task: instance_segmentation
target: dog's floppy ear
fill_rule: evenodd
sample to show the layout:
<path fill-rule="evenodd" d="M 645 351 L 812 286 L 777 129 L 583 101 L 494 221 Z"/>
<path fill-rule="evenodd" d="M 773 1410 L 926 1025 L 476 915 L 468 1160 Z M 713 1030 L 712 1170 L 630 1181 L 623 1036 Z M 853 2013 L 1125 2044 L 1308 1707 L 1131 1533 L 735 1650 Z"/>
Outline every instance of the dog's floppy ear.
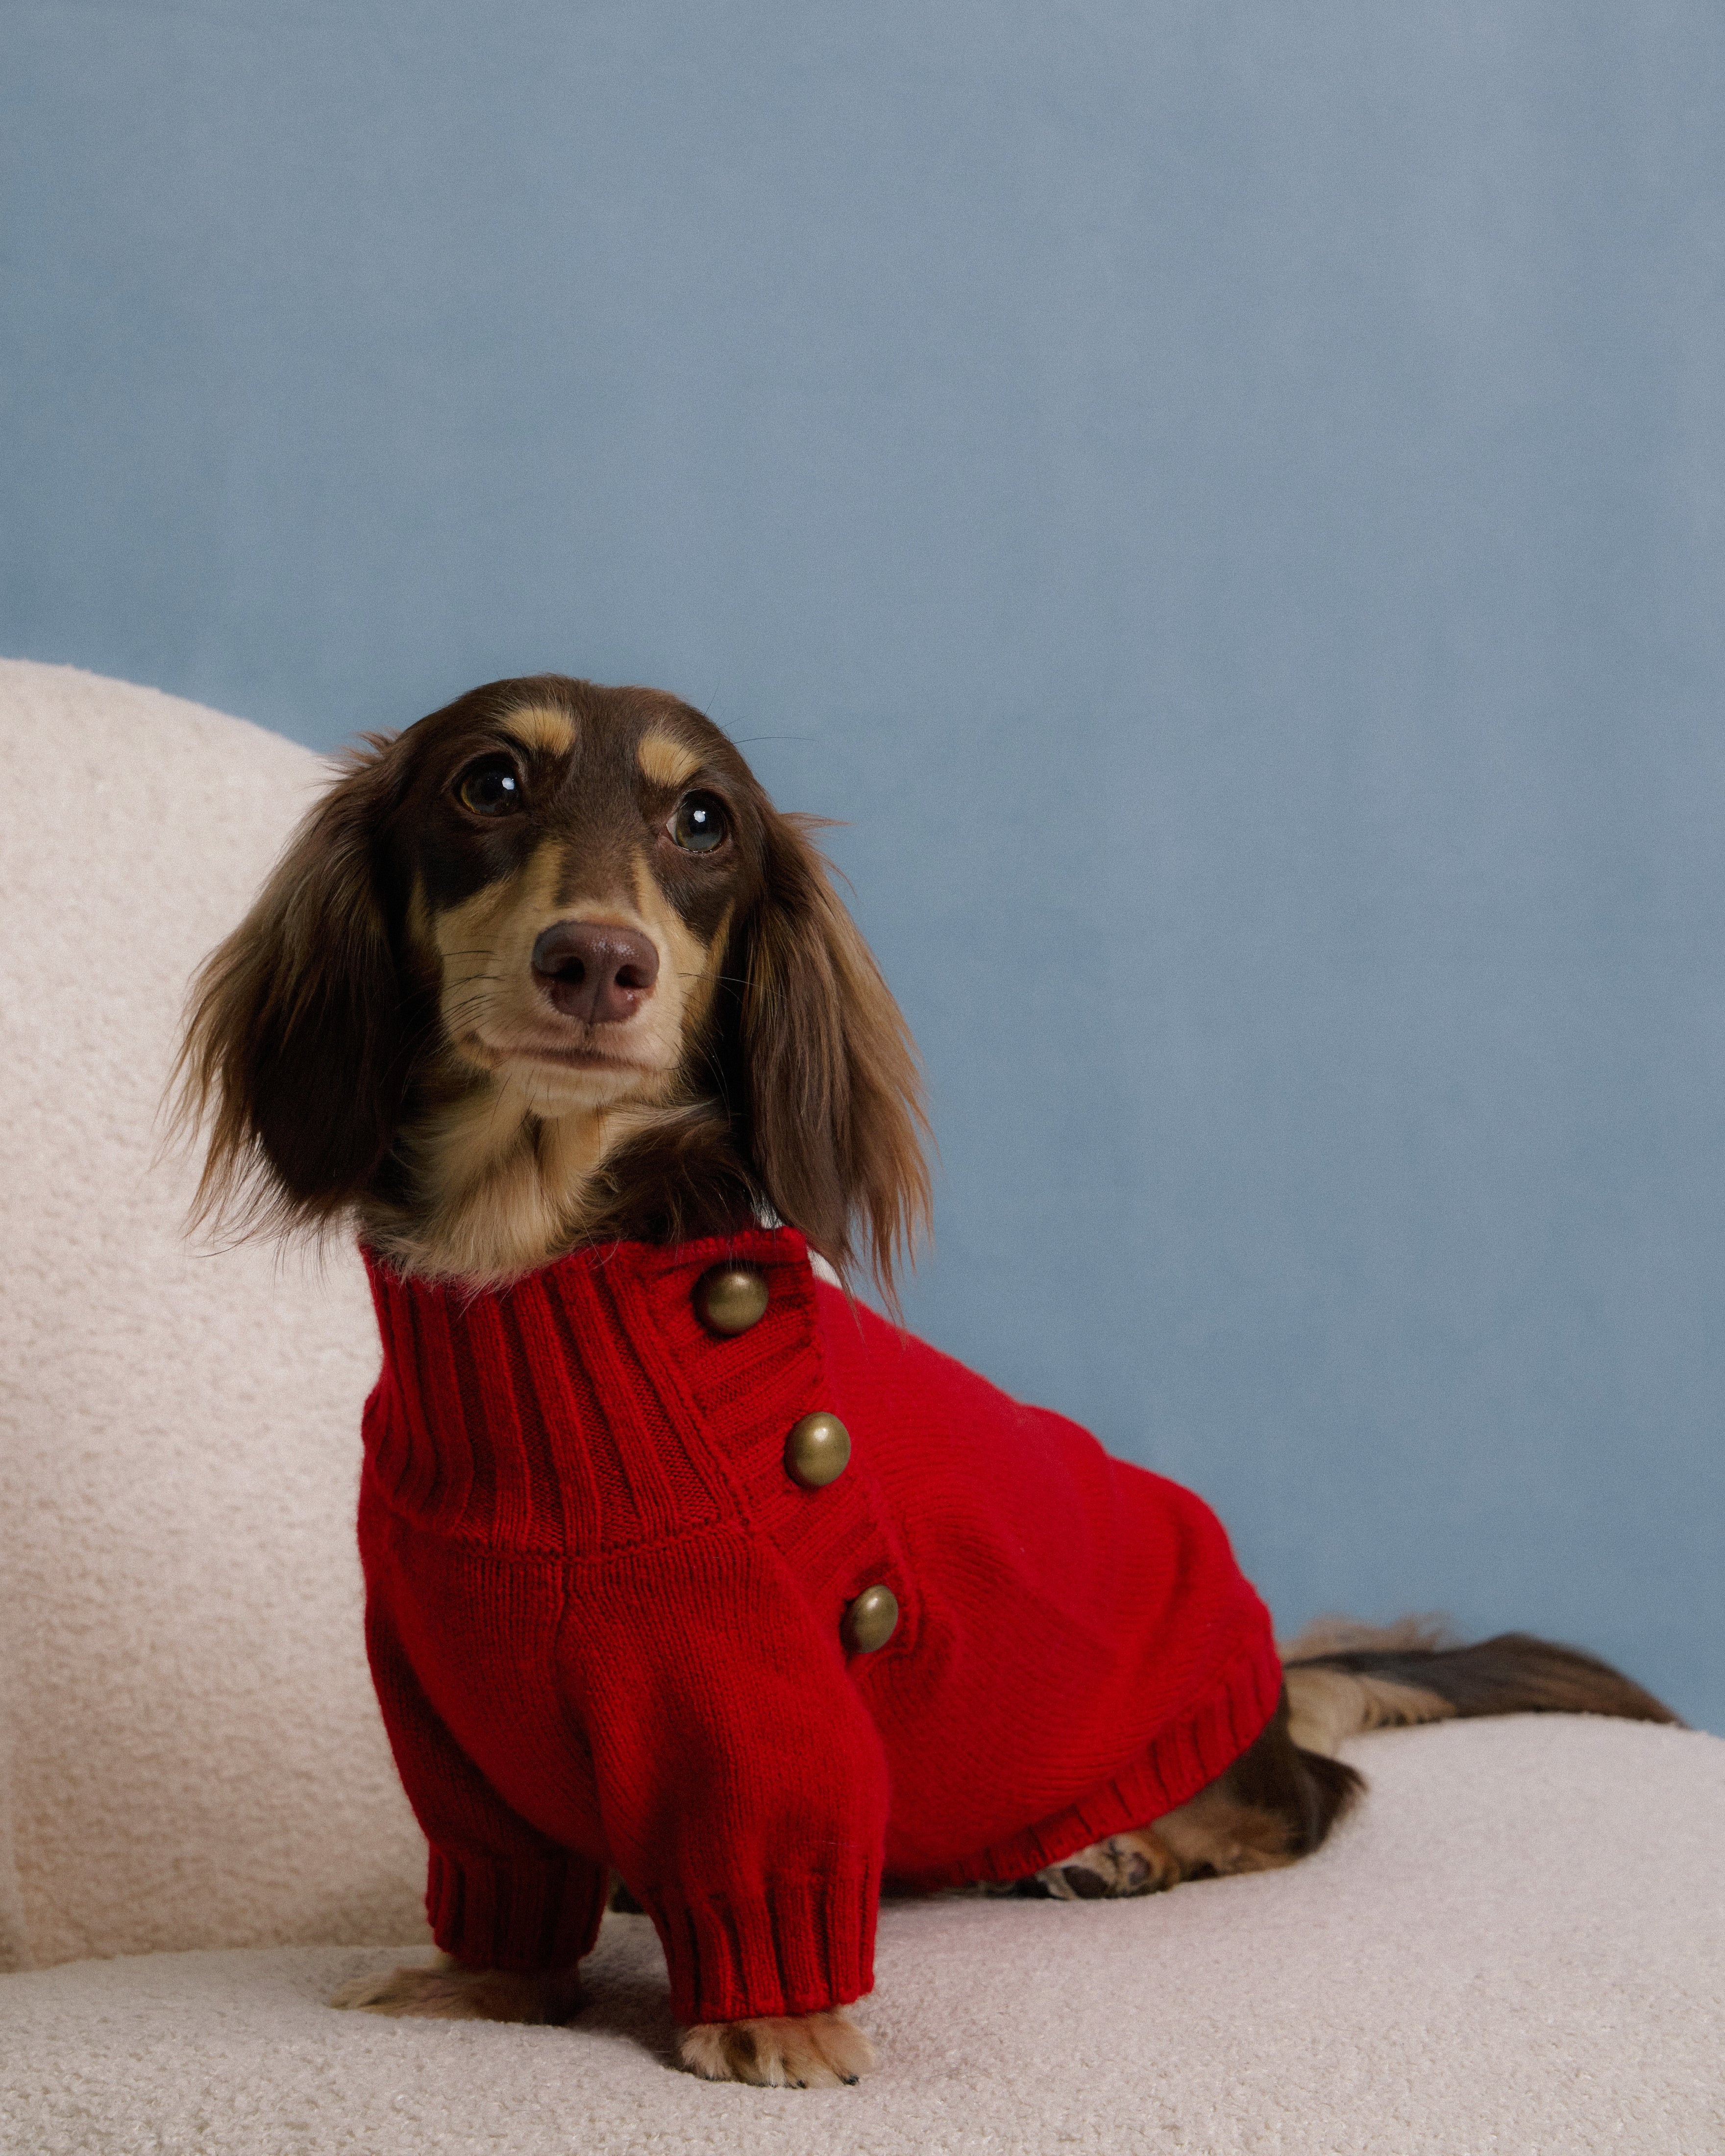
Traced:
<path fill-rule="evenodd" d="M 175 1080 L 175 1122 L 184 1130 L 208 1122 L 208 1149 L 193 1217 L 228 1217 L 244 1228 L 312 1225 L 329 1220 L 364 1189 L 394 1140 L 412 1058 L 409 1011 L 379 890 L 378 838 L 382 821 L 399 793 L 401 762 L 383 735 L 347 756 L 341 777 L 302 823 L 244 922 L 209 957 L 193 981 Z"/>
<path fill-rule="evenodd" d="M 773 1209 L 844 1274 L 856 1262 L 860 1241 L 889 1306 L 896 1306 L 895 1274 L 930 1217 L 930 1183 L 922 1142 L 927 1129 L 916 1051 L 902 1017 L 864 942 L 831 886 L 825 862 L 808 834 L 820 820 L 767 812 L 763 896 L 744 932 L 741 1021 L 753 1163 Z"/>

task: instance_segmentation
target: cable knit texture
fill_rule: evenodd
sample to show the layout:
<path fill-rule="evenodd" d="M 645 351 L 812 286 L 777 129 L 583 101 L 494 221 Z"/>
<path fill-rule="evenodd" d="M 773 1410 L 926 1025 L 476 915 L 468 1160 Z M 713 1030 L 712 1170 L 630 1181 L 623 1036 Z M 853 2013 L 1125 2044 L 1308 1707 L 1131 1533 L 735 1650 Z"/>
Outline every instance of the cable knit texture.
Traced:
<path fill-rule="evenodd" d="M 428 1906 L 438 1943 L 466 1961 L 513 1969 L 564 1965 L 593 1944 L 613 1863 L 655 1919 L 684 2021 L 812 2011 L 867 1992 L 881 1879 L 927 1887 L 1017 1877 L 1183 1803 L 1250 1743 L 1273 1711 L 1281 1681 L 1267 1616 L 1209 1509 L 1178 1486 L 1111 1457 L 1076 1424 L 1021 1404 L 815 1279 L 802 1237 L 788 1228 L 664 1249 L 630 1244 L 578 1252 L 495 1292 L 411 1281 L 367 1257 L 384 1347 L 383 1373 L 367 1409 L 361 1520 L 372 1671 L 400 1771 L 433 1851 Z M 723 1259 L 758 1267 L 770 1288 L 766 1316 L 734 1338 L 708 1332 L 694 1306 L 702 1271 Z M 814 1409 L 836 1412 L 853 1439 L 848 1469 L 824 1489 L 802 1489 L 784 1466 L 788 1431 Z M 876 1584 L 897 1597 L 898 1627 L 877 1651 L 846 1656 L 841 1630 L 847 1604 Z"/>

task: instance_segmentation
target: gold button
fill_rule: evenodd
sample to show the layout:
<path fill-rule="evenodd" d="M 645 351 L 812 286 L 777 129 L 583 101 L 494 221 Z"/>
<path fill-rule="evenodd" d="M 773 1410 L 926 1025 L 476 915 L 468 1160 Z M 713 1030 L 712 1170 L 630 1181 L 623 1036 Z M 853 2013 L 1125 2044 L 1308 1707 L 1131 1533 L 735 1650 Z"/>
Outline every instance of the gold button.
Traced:
<path fill-rule="evenodd" d="M 707 1327 L 723 1336 L 735 1336 L 748 1330 L 765 1314 L 770 1299 L 766 1278 L 755 1268 L 726 1264 L 711 1269 L 701 1276 L 696 1290 L 696 1306 Z"/>
<path fill-rule="evenodd" d="M 836 1415 L 827 1412 L 817 1412 L 803 1418 L 791 1430 L 785 1446 L 785 1467 L 791 1478 L 806 1490 L 820 1489 L 837 1479 L 846 1469 L 852 1448 L 847 1429 Z"/>
<path fill-rule="evenodd" d="M 870 1587 L 847 1606 L 841 1632 L 847 1649 L 853 1653 L 868 1653 L 878 1650 L 891 1638 L 898 1625 L 899 1607 L 893 1592 L 882 1584 Z"/>

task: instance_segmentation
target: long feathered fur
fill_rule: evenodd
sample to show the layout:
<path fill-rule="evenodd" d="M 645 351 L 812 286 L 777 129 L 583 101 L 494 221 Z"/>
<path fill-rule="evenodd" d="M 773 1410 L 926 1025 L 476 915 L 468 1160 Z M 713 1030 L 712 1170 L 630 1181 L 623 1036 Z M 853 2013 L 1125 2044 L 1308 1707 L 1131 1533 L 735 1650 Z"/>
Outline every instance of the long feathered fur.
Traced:
<path fill-rule="evenodd" d="M 403 1141 L 470 1099 L 473 1077 L 455 1067 L 440 1019 L 436 963 L 413 929 L 416 836 L 429 816 L 427 772 L 441 741 L 475 711 L 489 717 L 544 698 L 578 707 L 584 725 L 614 724 L 619 758 L 632 754 L 641 695 L 543 677 L 483 690 L 400 736 L 372 735 L 341 760 L 330 789 L 307 814 L 244 920 L 208 958 L 194 981 L 171 1094 L 171 1129 L 208 1133 L 193 1220 L 242 1236 L 392 1224 L 418 1201 Z M 747 811 L 753 875 L 711 961 L 719 990 L 691 1031 L 676 1086 L 605 1152 L 567 1210 L 567 1242 L 636 1234 L 670 1241 L 773 1214 L 800 1229 L 845 1278 L 866 1268 L 891 1308 L 932 1209 L 920 1068 L 906 1023 L 837 892 L 813 834 L 824 820 L 778 813 L 726 743 Z M 613 715 L 603 698 L 634 699 Z"/>

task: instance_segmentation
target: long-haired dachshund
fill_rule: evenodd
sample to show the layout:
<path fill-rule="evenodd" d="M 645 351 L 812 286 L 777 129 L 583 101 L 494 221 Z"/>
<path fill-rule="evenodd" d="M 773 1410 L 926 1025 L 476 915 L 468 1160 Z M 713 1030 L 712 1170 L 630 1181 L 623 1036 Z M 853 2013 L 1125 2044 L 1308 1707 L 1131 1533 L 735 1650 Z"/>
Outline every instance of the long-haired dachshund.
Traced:
<path fill-rule="evenodd" d="M 665 1948 L 685 2062 L 706 2076 L 776 2085 L 854 2081 L 872 2056 L 843 2008 L 866 1991 L 881 1881 L 1094 1899 L 1287 1863 L 1316 1849 L 1363 1785 L 1336 1748 L 1368 1727 L 1529 1709 L 1675 1719 L 1649 1694 L 1589 1656 L 1515 1635 L 1459 1650 L 1417 1631 L 1313 1635 L 1276 1656 L 1266 1616 L 1202 1503 L 907 1337 L 846 1291 L 866 1265 L 886 1300 L 929 1206 L 916 1066 L 906 1026 L 801 820 L 777 812 L 732 743 L 701 714 L 665 694 L 547 676 L 495 683 L 352 755 L 194 989 L 181 1068 L 182 1112 L 209 1127 L 200 1214 L 271 1229 L 357 1229 L 372 1280 L 385 1358 L 366 1417 L 361 1523 L 371 1662 L 396 1758 L 432 1850 L 428 1903 L 443 1961 L 352 1985 L 335 2003 L 392 2015 L 566 2020 L 613 1881 L 651 1914 Z"/>

